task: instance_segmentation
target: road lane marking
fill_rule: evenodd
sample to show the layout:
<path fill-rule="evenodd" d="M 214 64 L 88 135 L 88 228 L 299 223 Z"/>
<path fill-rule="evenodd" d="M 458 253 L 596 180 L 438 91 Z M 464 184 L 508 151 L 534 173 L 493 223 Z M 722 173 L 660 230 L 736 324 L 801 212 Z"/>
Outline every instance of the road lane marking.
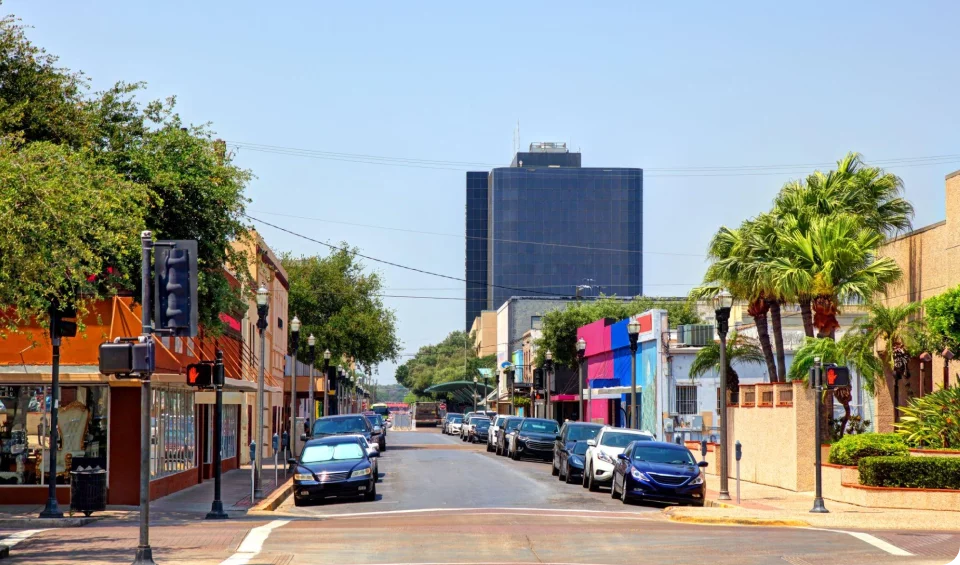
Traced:
<path fill-rule="evenodd" d="M 17 532 L 3 539 L 0 539 L 0 546 L 5 546 L 11 549 L 18 544 L 23 541 L 34 535 L 49 530 L 47 529 L 33 529 L 31 530 L 25 530 Z"/>
<path fill-rule="evenodd" d="M 888 553 L 892 555 L 905 557 L 913 556 L 913 554 L 877 537 L 867 533 L 819 528 L 809 528 L 816 530 L 847 534 Z"/>
<path fill-rule="evenodd" d="M 290 520 L 275 520 L 267 524 L 252 529 L 245 537 L 235 553 L 229 558 L 220 563 L 222 565 L 245 565 L 261 551 L 263 545 L 273 530 L 290 522 Z"/>
<path fill-rule="evenodd" d="M 335 514 L 309 514 L 310 519 L 324 518 L 322 519 L 357 517 L 384 516 L 423 513 L 456 513 L 460 515 L 503 515 L 507 514 L 511 515 L 534 516 L 541 517 L 555 515 L 569 515 L 574 517 L 593 518 L 603 518 L 608 517 L 650 520 L 656 512 L 623 512 L 604 510 L 572 509 L 542 509 L 515 507 L 474 508 L 444 508 L 438 508 L 378 511 Z"/>

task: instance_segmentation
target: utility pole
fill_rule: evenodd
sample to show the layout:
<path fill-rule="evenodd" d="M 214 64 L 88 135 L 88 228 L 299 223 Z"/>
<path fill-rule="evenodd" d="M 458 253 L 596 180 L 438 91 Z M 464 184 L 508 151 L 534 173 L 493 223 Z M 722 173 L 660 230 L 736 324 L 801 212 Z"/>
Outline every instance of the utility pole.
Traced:
<path fill-rule="evenodd" d="M 141 373 L 140 456 L 140 491 L 139 495 L 140 513 L 139 543 L 133 565 L 154 565 L 149 538 L 149 508 L 150 500 L 149 491 L 151 436 L 151 405 L 152 401 L 151 372 Z M 146 230 L 141 232 L 141 248 L 142 252 L 141 279 L 142 338 L 148 343 L 152 343 L 151 302 L 150 284 L 151 280 L 151 253 L 154 246 L 152 231 Z"/>

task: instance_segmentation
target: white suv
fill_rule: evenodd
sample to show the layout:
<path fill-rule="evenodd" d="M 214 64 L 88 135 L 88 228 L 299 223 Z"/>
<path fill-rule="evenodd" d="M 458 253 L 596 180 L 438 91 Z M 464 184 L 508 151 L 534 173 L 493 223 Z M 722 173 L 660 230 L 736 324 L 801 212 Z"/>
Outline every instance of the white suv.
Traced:
<path fill-rule="evenodd" d="M 585 466 L 583 474 L 583 487 L 596 492 L 600 485 L 611 484 L 618 455 L 624 452 L 627 445 L 633 441 L 642 440 L 655 441 L 654 436 L 650 432 L 608 426 L 604 426 L 595 438 L 587 441 L 588 448 L 584 456 Z"/>
<path fill-rule="evenodd" d="M 487 445 L 487 452 L 495 452 L 497 444 L 497 435 L 502 432 L 503 426 L 506 419 L 511 416 L 505 415 L 497 415 L 489 430 Z"/>

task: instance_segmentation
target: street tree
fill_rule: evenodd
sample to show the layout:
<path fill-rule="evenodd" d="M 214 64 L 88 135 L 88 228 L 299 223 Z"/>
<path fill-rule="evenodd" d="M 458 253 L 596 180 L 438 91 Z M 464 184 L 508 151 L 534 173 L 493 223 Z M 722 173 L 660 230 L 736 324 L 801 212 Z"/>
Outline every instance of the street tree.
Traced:
<path fill-rule="evenodd" d="M 439 343 L 420 347 L 414 356 L 398 368 L 395 377 L 398 383 L 409 389 L 416 396 L 424 395 L 426 389 L 433 385 L 456 381 L 471 381 L 475 376 L 479 377 L 478 368 L 494 369 L 496 361 L 495 355 L 477 357 L 474 347 L 474 339 L 468 333 L 461 331 L 453 331 Z"/>
<path fill-rule="evenodd" d="M 355 251 L 344 244 L 336 251 L 326 256 L 295 256 L 289 253 L 281 254 L 281 262 L 289 278 L 288 312 L 290 317 L 297 316 L 302 323 L 301 336 L 315 335 L 318 351 L 330 350 L 333 359 L 348 358 L 354 361 L 368 373 L 378 363 L 397 359 L 400 349 L 399 340 L 396 334 L 396 317 L 393 311 L 385 306 L 380 295 L 383 286 L 381 276 L 375 272 L 366 272 Z M 306 359 L 307 339 L 300 339 L 299 359 Z M 317 362 L 323 362 L 318 353 Z"/>

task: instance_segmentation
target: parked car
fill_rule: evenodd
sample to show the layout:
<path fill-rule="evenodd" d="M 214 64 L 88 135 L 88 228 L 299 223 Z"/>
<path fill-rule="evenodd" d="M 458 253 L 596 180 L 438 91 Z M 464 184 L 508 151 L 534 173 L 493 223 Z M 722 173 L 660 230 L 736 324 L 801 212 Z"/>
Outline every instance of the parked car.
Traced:
<path fill-rule="evenodd" d="M 546 461 L 551 459 L 555 438 L 559 431 L 559 427 L 556 421 L 550 419 L 530 418 L 524 418 L 514 434 L 510 434 L 508 456 L 515 460 L 520 460 L 523 456 L 538 458 Z"/>
<path fill-rule="evenodd" d="M 561 452 L 568 450 L 572 447 L 575 442 L 585 442 L 596 437 L 604 425 L 586 422 L 565 422 L 561 428 L 559 434 L 555 439 L 553 451 L 552 474 L 555 476 L 559 475 L 561 462 L 560 457 Z"/>
<path fill-rule="evenodd" d="M 482 417 L 473 417 L 474 422 L 471 426 L 469 440 L 472 443 L 488 442 L 490 428 L 492 423 L 486 416 Z"/>
<path fill-rule="evenodd" d="M 509 416 L 503 415 L 499 415 L 493 420 L 488 434 L 487 449 L 488 452 L 496 451 L 496 447 L 498 439 L 498 435 L 503 428 L 503 424 Z"/>
<path fill-rule="evenodd" d="M 466 441 L 466 425 L 469 423 L 470 419 L 479 413 L 472 411 L 464 414 L 462 425 L 460 431 L 460 438 L 462 441 Z"/>
<path fill-rule="evenodd" d="M 296 506 L 302 506 L 310 502 L 321 502 L 328 497 L 351 496 L 361 496 L 370 502 L 376 499 L 376 482 L 372 460 L 380 455 L 375 452 L 367 452 L 356 438 L 348 435 L 335 435 L 308 440 L 298 458 L 290 458 L 288 461 L 295 470 L 293 480 L 294 502 Z"/>
<path fill-rule="evenodd" d="M 355 435 L 347 435 L 341 437 L 352 437 L 357 439 L 366 452 L 371 461 L 373 468 L 373 476 L 375 482 L 379 482 L 378 462 L 379 458 L 379 448 L 375 445 L 369 444 L 364 436 L 357 434 Z"/>
<path fill-rule="evenodd" d="M 461 431 L 463 424 L 463 415 L 459 414 L 454 414 L 453 416 L 446 424 L 447 433 L 451 435 L 459 435 Z"/>
<path fill-rule="evenodd" d="M 379 426 L 382 431 L 383 438 L 385 439 L 387 435 L 387 431 L 388 427 L 383 417 L 376 413 L 372 412 L 364 413 L 364 415 L 367 419 L 371 421 L 375 428 Z"/>
<path fill-rule="evenodd" d="M 359 434 L 364 436 L 369 443 L 377 445 L 380 452 L 386 452 L 386 441 L 382 427 L 375 426 L 367 417 L 357 414 L 330 416 L 317 419 L 312 426 L 310 438 L 319 438 L 340 435 Z M 305 433 L 301 438 L 304 442 L 307 438 Z"/>
<path fill-rule="evenodd" d="M 482 413 L 473 413 L 473 417 L 465 418 L 462 428 L 461 437 L 462 441 L 471 441 L 472 435 L 474 432 L 475 425 L 479 422 L 485 422 L 489 423 L 488 417 Z"/>
<path fill-rule="evenodd" d="M 452 432 L 450 431 L 449 424 L 454 417 L 459 417 L 462 421 L 462 414 L 458 413 L 447 413 L 441 425 L 441 432 L 445 434 L 451 434 Z"/>
<path fill-rule="evenodd" d="M 585 456 L 585 469 L 583 475 L 583 487 L 596 492 L 601 485 L 611 484 L 618 455 L 622 453 L 628 444 L 634 441 L 654 441 L 654 436 L 648 432 L 609 426 L 604 426 L 600 431 L 595 439 L 587 440 L 589 446 Z"/>
<path fill-rule="evenodd" d="M 633 500 L 647 500 L 700 506 L 704 506 L 705 494 L 705 482 L 702 470 L 709 464 L 705 461 L 698 463 L 686 447 L 666 442 L 646 441 L 635 441 L 630 443 L 618 457 L 612 482 L 611 495 L 614 499 L 619 495 L 625 504 Z"/>
<path fill-rule="evenodd" d="M 589 446 L 586 441 L 577 441 L 567 445 L 561 452 L 560 457 L 560 462 L 559 479 L 569 484 L 581 482 L 584 468 L 585 461 L 584 457 Z"/>
<path fill-rule="evenodd" d="M 515 434 L 523 418 L 514 416 L 505 419 L 500 430 L 496 442 L 495 449 L 496 455 L 506 456 L 511 434 Z"/>

